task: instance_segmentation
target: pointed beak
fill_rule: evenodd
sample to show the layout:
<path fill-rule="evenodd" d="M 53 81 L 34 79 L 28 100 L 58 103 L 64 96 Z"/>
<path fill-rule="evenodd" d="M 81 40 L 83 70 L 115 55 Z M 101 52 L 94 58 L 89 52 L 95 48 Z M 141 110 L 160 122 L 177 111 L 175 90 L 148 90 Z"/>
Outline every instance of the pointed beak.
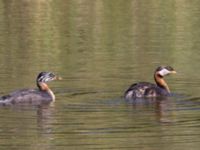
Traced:
<path fill-rule="evenodd" d="M 174 71 L 169 72 L 172 74 L 176 74 L 178 72 Z"/>
<path fill-rule="evenodd" d="M 55 80 L 62 80 L 62 77 L 58 76 L 59 75 L 54 75 L 56 76 L 52 79 Z"/>
<path fill-rule="evenodd" d="M 56 80 L 62 80 L 62 77 L 58 76 L 56 76 Z"/>

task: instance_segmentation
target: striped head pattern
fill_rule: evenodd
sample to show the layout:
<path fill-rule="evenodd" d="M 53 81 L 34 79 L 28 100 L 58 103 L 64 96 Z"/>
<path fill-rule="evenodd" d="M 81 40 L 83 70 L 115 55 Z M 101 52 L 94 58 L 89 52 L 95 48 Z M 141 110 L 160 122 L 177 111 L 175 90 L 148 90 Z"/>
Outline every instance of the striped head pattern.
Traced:
<path fill-rule="evenodd" d="M 42 72 L 38 74 L 37 78 L 37 82 L 45 82 L 43 83 L 55 80 L 57 78 L 55 74 L 51 72 Z"/>

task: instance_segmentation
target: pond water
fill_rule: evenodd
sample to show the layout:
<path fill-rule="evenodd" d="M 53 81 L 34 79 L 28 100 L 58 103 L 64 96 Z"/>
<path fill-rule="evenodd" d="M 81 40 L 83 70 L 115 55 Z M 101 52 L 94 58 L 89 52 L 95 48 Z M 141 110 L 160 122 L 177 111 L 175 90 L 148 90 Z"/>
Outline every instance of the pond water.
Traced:
<path fill-rule="evenodd" d="M 6 0 L 0 0 L 0 85 L 1 89 L 0 94 L 3 95 L 17 89 L 29 88 L 35 88 L 35 78 L 40 71 L 52 71 L 62 76 L 63 80 L 50 83 L 51 88 L 56 94 L 56 102 L 46 106 L 13 106 L 0 108 L 0 149 L 40 150 L 81 149 L 109 149 L 178 150 L 197 150 L 200 146 L 200 121 L 199 117 L 200 113 L 200 49 L 200 1 L 175 0 L 161 1 L 151 0 L 147 1 L 143 0 L 94 0 L 61 0 L 57 1 L 47 0 L 22 0 L 18 1 Z M 153 82 L 153 73 L 156 67 L 162 65 L 169 65 L 175 68 L 177 74 L 166 77 L 167 83 L 175 96 L 152 103 L 136 103 L 126 102 L 122 97 L 125 90 L 134 82 L 143 81 Z"/>

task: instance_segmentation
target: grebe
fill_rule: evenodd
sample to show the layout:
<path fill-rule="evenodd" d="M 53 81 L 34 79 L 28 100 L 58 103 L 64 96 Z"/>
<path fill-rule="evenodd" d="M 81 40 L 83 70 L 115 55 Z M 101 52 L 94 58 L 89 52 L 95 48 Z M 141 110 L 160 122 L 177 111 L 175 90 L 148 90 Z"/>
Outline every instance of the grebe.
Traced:
<path fill-rule="evenodd" d="M 38 104 L 49 103 L 55 100 L 55 96 L 54 94 L 49 87 L 48 88 L 47 82 L 55 80 L 61 80 L 61 78 L 50 72 L 41 72 L 37 77 L 36 81 L 38 89 L 24 89 L 15 91 L 7 95 L 1 97 L 0 100 L 0 105 L 5 105 L 20 104 L 29 103 L 34 104 Z"/>
<path fill-rule="evenodd" d="M 144 97 L 153 97 L 164 96 L 168 96 L 170 93 L 169 87 L 168 86 L 164 79 L 164 76 L 171 74 L 173 74 L 177 72 L 170 66 L 159 66 L 155 71 L 154 75 L 154 79 L 156 83 L 156 84 L 151 83 L 147 82 L 141 82 L 133 84 L 127 89 L 124 96 L 125 96 L 125 99 L 132 99 Z"/>

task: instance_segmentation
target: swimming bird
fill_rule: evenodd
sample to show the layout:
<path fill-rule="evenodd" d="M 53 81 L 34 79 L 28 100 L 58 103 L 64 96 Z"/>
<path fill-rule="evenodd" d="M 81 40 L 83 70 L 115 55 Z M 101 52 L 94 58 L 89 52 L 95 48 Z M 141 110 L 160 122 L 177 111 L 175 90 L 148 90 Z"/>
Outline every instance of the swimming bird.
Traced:
<path fill-rule="evenodd" d="M 46 83 L 55 80 L 61 80 L 61 77 L 56 76 L 54 73 L 50 72 L 40 72 L 37 77 L 36 82 L 38 89 L 24 89 L 15 91 L 7 95 L 0 97 L 0 105 L 4 105 L 23 104 L 38 104 L 49 103 L 53 101 L 55 101 L 55 96 L 53 92 Z"/>
<path fill-rule="evenodd" d="M 164 79 L 165 76 L 167 75 L 176 73 L 176 71 L 170 66 L 159 66 L 155 71 L 154 75 L 154 79 L 156 83 L 156 84 L 151 83 L 147 82 L 141 82 L 132 84 L 127 90 L 126 90 L 124 95 L 125 99 L 132 99 L 146 97 L 153 97 L 166 96 L 170 95 L 170 90 L 167 84 Z"/>

